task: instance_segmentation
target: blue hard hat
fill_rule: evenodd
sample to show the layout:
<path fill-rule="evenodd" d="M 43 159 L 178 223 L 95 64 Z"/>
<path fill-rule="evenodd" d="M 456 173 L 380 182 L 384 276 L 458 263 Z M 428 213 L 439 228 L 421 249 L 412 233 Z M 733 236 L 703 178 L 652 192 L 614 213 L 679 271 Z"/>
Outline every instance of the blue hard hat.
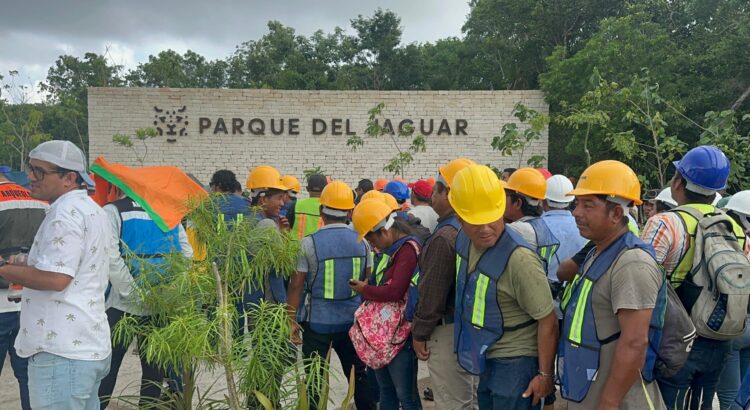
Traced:
<path fill-rule="evenodd" d="M 730 170 L 730 163 L 726 156 L 718 147 L 703 145 L 694 148 L 687 152 L 683 158 L 679 161 L 675 161 L 674 164 L 677 170 L 688 182 L 688 189 L 698 193 L 707 195 L 717 191 L 723 190 L 726 186 Z"/>
<path fill-rule="evenodd" d="M 383 191 L 383 192 L 391 195 L 399 201 L 403 201 L 409 199 L 410 195 L 409 189 L 407 185 L 403 182 L 399 181 L 391 181 L 387 183 Z"/>
<path fill-rule="evenodd" d="M 0 173 L 5 174 L 9 173 L 11 172 L 11 168 L 9 166 L 5 165 L 0 165 Z"/>

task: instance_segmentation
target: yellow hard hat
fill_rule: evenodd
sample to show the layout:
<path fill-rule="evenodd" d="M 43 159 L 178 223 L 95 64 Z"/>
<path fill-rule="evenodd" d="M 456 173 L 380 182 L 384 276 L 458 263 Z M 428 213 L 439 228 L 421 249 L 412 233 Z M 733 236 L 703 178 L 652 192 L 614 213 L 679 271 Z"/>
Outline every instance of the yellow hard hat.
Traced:
<path fill-rule="evenodd" d="M 506 198 L 503 186 L 495 173 L 487 166 L 475 164 L 465 168 L 458 172 L 454 177 L 448 197 L 450 203 L 455 211 L 463 220 L 472 225 L 482 225 L 494 222 L 502 218 L 505 210 Z"/>
<path fill-rule="evenodd" d="M 444 165 L 439 168 L 439 173 L 442 178 L 449 188 L 450 188 L 453 180 L 457 172 L 467 167 L 472 165 L 476 165 L 475 161 L 465 158 L 457 158 Z"/>
<path fill-rule="evenodd" d="M 396 199 L 390 194 L 386 193 L 382 193 L 382 199 L 392 210 L 396 211 L 401 209 L 401 205 L 399 205 Z"/>
<path fill-rule="evenodd" d="M 506 183 L 506 189 L 513 190 L 530 198 L 540 200 L 544 200 L 546 191 L 546 181 L 542 173 L 536 169 L 527 167 L 516 170 L 509 178 Z"/>
<path fill-rule="evenodd" d="M 374 198 L 360 202 L 354 209 L 352 216 L 352 222 L 355 230 L 358 234 L 358 240 L 362 240 L 367 234 L 375 230 L 394 212 L 381 200 Z"/>
<path fill-rule="evenodd" d="M 288 188 L 286 189 L 293 191 L 294 193 L 298 193 L 301 192 L 301 185 L 298 179 L 295 177 L 291 175 L 284 175 L 281 179 L 283 184 Z"/>
<path fill-rule="evenodd" d="M 326 207 L 339 210 L 350 210 L 355 207 L 353 193 L 350 187 L 344 181 L 333 181 L 325 186 L 320 196 L 320 204 Z"/>
<path fill-rule="evenodd" d="M 637 205 L 643 204 L 640 198 L 640 183 L 638 177 L 630 167 L 621 162 L 613 160 L 604 160 L 596 163 L 588 167 L 579 178 L 576 188 L 566 195 L 571 196 L 594 195 L 606 195 L 612 197 L 617 197 L 632 201 Z"/>
<path fill-rule="evenodd" d="M 370 199 L 375 199 L 383 201 L 386 201 L 383 197 L 383 193 L 379 191 L 375 190 L 370 190 L 362 195 L 360 202 L 363 201 Z"/>
<path fill-rule="evenodd" d="M 268 165 L 261 165 L 252 169 L 249 174 L 246 183 L 246 188 L 251 190 L 266 189 L 275 189 L 283 191 L 289 190 L 282 182 L 280 173 L 273 167 Z"/>

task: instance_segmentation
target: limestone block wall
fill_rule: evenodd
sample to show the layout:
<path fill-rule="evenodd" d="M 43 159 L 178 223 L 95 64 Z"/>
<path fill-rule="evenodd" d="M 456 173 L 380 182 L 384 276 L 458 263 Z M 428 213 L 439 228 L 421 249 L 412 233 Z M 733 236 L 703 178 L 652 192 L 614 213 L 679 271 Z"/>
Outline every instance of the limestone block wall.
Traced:
<path fill-rule="evenodd" d="M 511 114 L 514 104 L 520 101 L 531 108 L 547 113 L 549 108 L 538 90 L 510 91 L 328 91 L 138 88 L 89 88 L 89 109 L 90 157 L 104 156 L 110 162 L 138 165 L 135 152 L 112 143 L 112 136 L 117 133 L 132 135 L 137 128 L 154 127 L 161 130 L 161 135 L 149 140 L 145 165 L 171 164 L 193 174 L 206 184 L 217 169 L 231 169 L 243 184 L 250 168 L 262 164 L 274 165 L 283 173 L 302 177 L 304 170 L 318 166 L 335 179 L 341 179 L 352 185 L 362 178 L 391 177 L 382 168 L 397 151 L 390 136 L 371 138 L 364 135 L 369 110 L 379 103 L 384 103 L 381 125 L 388 119 L 395 132 L 402 121 L 411 119 L 417 132 L 425 131 L 427 151 L 416 155 L 405 176 L 408 181 L 436 175 L 438 166 L 456 157 L 463 156 L 501 168 L 518 166 L 519 157 L 503 157 L 489 146 L 493 136 L 499 135 L 503 124 L 517 121 Z M 543 137 L 526 150 L 522 162 L 532 155 L 548 156 L 548 140 L 546 130 Z M 365 145 L 354 152 L 346 145 L 347 133 L 356 133 L 365 139 Z M 410 138 L 395 136 L 403 150 L 409 145 Z"/>

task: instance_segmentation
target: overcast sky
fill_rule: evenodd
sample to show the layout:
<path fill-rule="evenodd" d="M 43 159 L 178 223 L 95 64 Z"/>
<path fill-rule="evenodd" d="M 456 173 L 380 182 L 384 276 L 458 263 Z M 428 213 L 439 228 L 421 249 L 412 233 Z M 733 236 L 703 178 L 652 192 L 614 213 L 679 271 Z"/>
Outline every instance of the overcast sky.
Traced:
<path fill-rule="evenodd" d="M 317 0 L 222 1 L 108 0 L 0 0 L 0 74 L 6 75 L 9 70 L 19 70 L 19 83 L 36 84 L 45 79 L 47 71 L 61 53 L 80 56 L 89 51 L 103 54 L 107 48 L 112 61 L 131 69 L 161 50 L 172 49 L 182 53 L 190 49 L 210 59 L 223 58 L 231 54 L 236 46 L 247 40 L 257 39 L 267 32 L 267 22 L 272 19 L 294 28 L 298 34 L 309 35 L 319 29 L 329 33 L 338 25 L 351 33 L 350 20 L 358 15 L 371 16 L 377 7 L 394 11 L 401 17 L 403 43 L 433 41 L 450 36 L 461 36 L 461 28 L 469 11 L 468 0 L 379 0 L 373 1 L 351 0 L 347 1 Z"/>

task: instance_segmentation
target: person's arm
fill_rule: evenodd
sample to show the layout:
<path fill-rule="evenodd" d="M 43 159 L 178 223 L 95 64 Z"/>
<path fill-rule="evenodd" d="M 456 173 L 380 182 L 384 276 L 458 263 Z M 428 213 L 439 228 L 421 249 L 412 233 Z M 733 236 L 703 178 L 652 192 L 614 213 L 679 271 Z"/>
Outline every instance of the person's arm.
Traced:
<path fill-rule="evenodd" d="M 592 241 L 588 241 L 580 251 L 575 254 L 572 258 L 561 261 L 557 272 L 559 281 L 572 281 L 575 276 L 578 272 L 580 267 L 584 262 L 587 256 L 594 247 L 595 246 Z"/>
<path fill-rule="evenodd" d="M 623 398 L 640 377 L 640 373 L 645 361 L 649 327 L 653 309 L 642 309 L 638 310 L 628 309 L 620 309 L 617 314 L 618 321 L 621 331 L 620 336 L 616 343 L 611 369 L 604 386 L 600 401 L 597 407 L 598 410 L 618 409 Z"/>
<path fill-rule="evenodd" d="M 554 363 L 559 335 L 559 328 L 557 316 L 554 311 L 538 321 L 537 337 L 539 374 L 532 379 L 523 395 L 526 398 L 532 396 L 532 404 L 535 405 L 543 398 L 553 391 L 554 385 Z"/>
<path fill-rule="evenodd" d="M 429 247 L 422 255 L 421 277 L 418 288 L 419 300 L 414 316 L 412 332 L 415 341 L 425 341 L 429 339 L 433 330 L 447 312 L 448 298 L 455 282 L 455 251 L 448 238 L 438 235 L 430 242 Z"/>
<path fill-rule="evenodd" d="M 115 206 L 111 205 L 105 205 L 103 209 L 107 215 L 110 225 L 110 245 L 108 249 L 107 255 L 109 259 L 109 275 L 108 280 L 112 287 L 111 292 L 117 292 L 122 299 L 127 299 L 133 290 L 134 286 L 134 280 L 120 253 L 120 234 L 121 220 L 118 212 Z M 110 296 L 107 300 L 112 300 Z"/>
<path fill-rule="evenodd" d="M 654 249 L 657 263 L 663 265 L 671 250 L 674 234 L 672 227 L 674 221 L 668 219 L 674 217 L 679 219 L 679 216 L 670 212 L 655 215 L 648 220 L 641 233 L 641 239 L 645 242 L 651 245 Z"/>
<path fill-rule="evenodd" d="M 292 326 L 292 342 L 295 344 L 301 344 L 302 340 L 301 339 L 299 325 L 296 321 L 296 314 L 301 301 L 301 296 L 305 280 L 306 272 L 301 272 L 297 271 L 290 279 L 288 287 L 287 303 L 288 307 L 289 322 Z"/>
<path fill-rule="evenodd" d="M 0 275 L 11 283 L 18 284 L 28 288 L 37 290 L 62 291 L 72 282 L 73 277 L 63 273 L 41 270 L 31 266 L 14 265 L 9 264 L 0 267 Z"/>
<path fill-rule="evenodd" d="M 352 287 L 356 291 L 360 292 L 364 299 L 379 302 L 394 302 L 403 299 L 408 289 L 415 268 L 417 264 L 417 257 L 416 252 L 411 245 L 401 247 L 394 257 L 394 261 L 393 265 L 389 270 L 391 271 L 390 282 L 381 286 L 368 285 L 360 281 L 354 281 Z"/>
<path fill-rule="evenodd" d="M 184 227 L 180 224 L 178 224 L 178 237 L 181 249 L 181 254 L 187 258 L 192 258 L 194 253 L 191 245 L 188 239 L 188 237 Z"/>

